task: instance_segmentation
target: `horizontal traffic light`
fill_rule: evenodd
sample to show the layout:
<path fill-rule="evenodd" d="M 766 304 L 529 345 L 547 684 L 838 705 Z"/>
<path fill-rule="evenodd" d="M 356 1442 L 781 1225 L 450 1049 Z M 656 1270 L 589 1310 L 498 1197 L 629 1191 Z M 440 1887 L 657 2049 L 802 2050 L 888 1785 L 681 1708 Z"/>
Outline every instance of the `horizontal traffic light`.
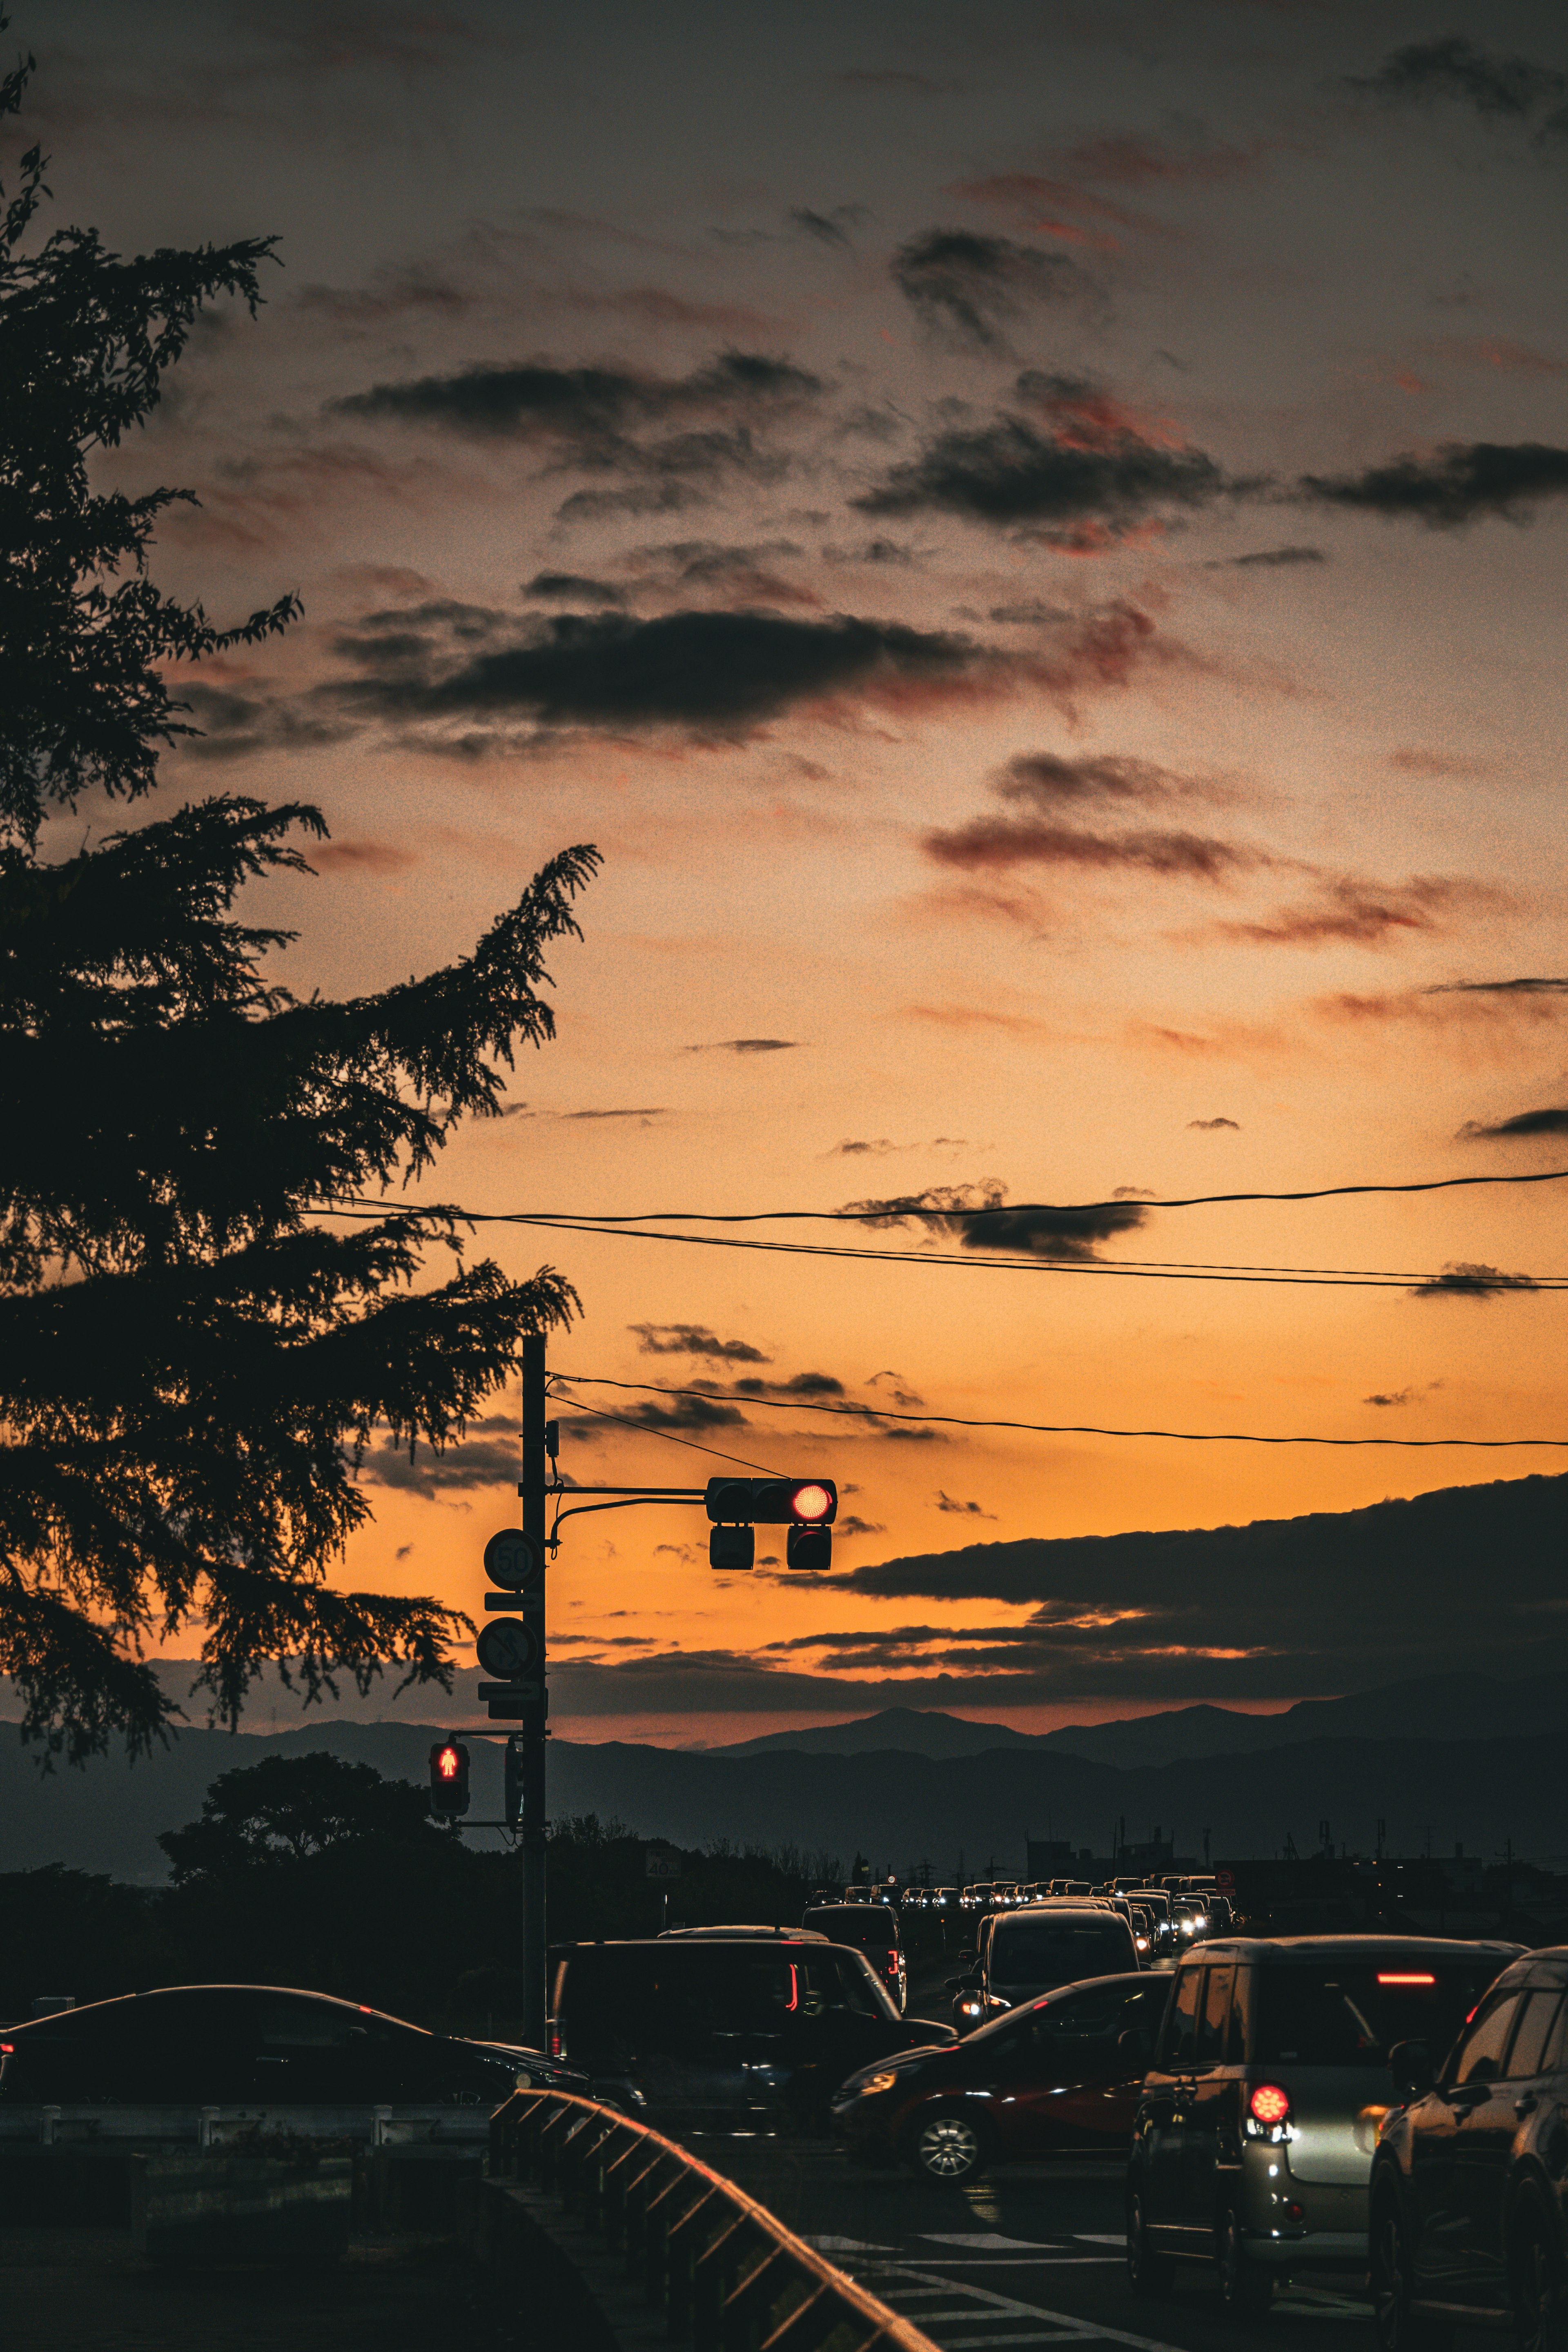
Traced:
<path fill-rule="evenodd" d="M 731 1525 L 760 1524 L 826 1527 L 836 1518 L 837 1497 L 836 1483 L 826 1479 L 754 1479 L 712 1478 L 706 1490 L 706 1512 L 711 1522 Z"/>

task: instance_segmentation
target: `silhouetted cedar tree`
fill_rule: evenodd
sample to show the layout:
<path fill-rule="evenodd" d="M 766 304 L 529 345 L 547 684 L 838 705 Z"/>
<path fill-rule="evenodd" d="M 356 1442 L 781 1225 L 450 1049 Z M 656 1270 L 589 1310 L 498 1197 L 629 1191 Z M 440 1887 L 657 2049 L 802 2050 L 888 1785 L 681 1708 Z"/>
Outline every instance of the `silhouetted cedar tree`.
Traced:
<path fill-rule="evenodd" d="M 374 996 L 300 1002 L 270 974 L 291 933 L 240 923 L 232 911 L 242 886 L 279 871 L 310 872 L 297 840 L 327 831 L 315 808 L 224 795 L 55 857 L 43 822 L 91 791 L 134 800 L 153 786 L 159 749 L 191 730 L 164 679 L 169 667 L 280 631 L 300 609 L 291 595 L 227 632 L 156 591 L 144 568 L 155 519 L 182 490 L 131 498 L 96 487 L 117 444 L 147 418 L 203 305 L 227 296 L 255 308 L 272 239 L 121 260 L 87 230 L 33 235 L 46 166 L 33 148 L 0 222 L 0 1664 L 26 1702 L 21 1735 L 79 1761 L 123 1732 L 133 1753 L 162 1735 L 174 1708 L 144 1659 L 146 1638 L 201 1628 L 202 1685 L 230 1722 L 266 1660 L 312 1700 L 345 1672 L 363 1693 L 385 1665 L 450 1690 L 447 1642 L 469 1622 L 431 1599 L 335 1591 L 328 1572 L 371 1508 L 355 1474 L 374 1431 L 441 1449 L 513 1367 L 521 1339 L 567 1320 L 575 1295 L 552 1268 L 515 1282 L 488 1260 L 432 1279 L 430 1248 L 461 1254 L 460 1218 L 445 1207 L 394 1208 L 345 1228 L 320 1222 L 335 1202 L 426 1173 L 462 1115 L 495 1116 L 516 1045 L 552 1037 L 544 953 L 576 929 L 571 902 L 600 861 L 585 845 L 554 856 L 461 962 Z M 0 122 L 21 110 L 32 59 L 0 81 Z"/>

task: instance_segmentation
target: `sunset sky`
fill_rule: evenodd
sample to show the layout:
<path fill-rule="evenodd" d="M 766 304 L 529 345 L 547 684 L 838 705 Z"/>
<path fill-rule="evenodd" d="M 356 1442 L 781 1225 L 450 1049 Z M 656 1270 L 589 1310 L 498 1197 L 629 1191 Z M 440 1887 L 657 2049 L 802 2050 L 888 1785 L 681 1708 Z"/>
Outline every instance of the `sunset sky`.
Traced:
<path fill-rule="evenodd" d="M 1229 1615 L 1174 1654 L 1110 1589 L 1085 1608 L 1110 1664 L 1067 1680 L 977 1556 L 971 1598 L 900 1600 L 849 1585 L 854 1570 L 994 1542 L 1235 1524 L 1568 1469 L 1568 1452 L 1345 1450 L 1009 1434 L 771 1411 L 760 1392 L 980 1419 L 1358 1437 L 1568 1437 L 1563 1297 L 1487 1280 L 1420 1292 L 1447 1269 L 1563 1277 L 1562 1186 L 1148 1212 L 1151 1196 L 1543 1170 L 1568 1161 L 1562 794 L 1568 502 L 1568 38 L 1547 6 L 910 5 L 244 5 L 18 4 L 9 35 L 40 61 L 24 137 L 51 153 L 52 224 L 91 223 L 121 251 L 278 234 L 266 308 L 205 322 L 152 426 L 101 478 L 197 490 L 162 530 L 156 576 L 224 621 L 298 589 L 306 616 L 284 642 L 204 667 L 190 696 L 203 738 L 166 761 L 149 815 L 219 789 L 319 802 L 332 828 L 315 878 L 271 882 L 246 913 L 300 929 L 278 972 L 297 991 L 363 992 L 458 957 L 554 850 L 593 841 L 605 859 L 554 970 L 558 1041 L 518 1066 L 505 1118 L 464 1130 L 424 1192 L 483 1212 L 617 1213 L 1120 1201 L 1087 1227 L 999 1220 L 984 1266 L 952 1222 L 738 1228 L 754 1238 L 900 1250 L 931 1262 L 876 1264 L 492 1226 L 476 1238 L 512 1273 L 561 1266 L 584 1304 L 553 1368 L 707 1396 L 568 1390 L 563 1465 L 580 1482 L 700 1483 L 721 1461 L 577 1412 L 591 1404 L 762 1466 L 839 1479 L 837 1580 L 713 1577 L 699 1514 L 633 1510 L 572 1526 L 551 1577 L 556 1732 L 690 1741 L 865 1711 L 881 1695 L 1045 1726 L 1196 1697 L 1279 1706 L 1323 1684 Z M 515 1515 L 516 1393 L 443 1463 L 373 1454 L 377 1508 L 344 1580 L 477 1605 L 483 1538 Z M 1384 1289 L 1115 1278 L 1137 1262 L 1386 1271 Z M 58 854 L 121 820 L 88 804 L 49 829 Z M 1408 1661 L 1363 1652 L 1334 1686 L 1391 1679 Z"/>

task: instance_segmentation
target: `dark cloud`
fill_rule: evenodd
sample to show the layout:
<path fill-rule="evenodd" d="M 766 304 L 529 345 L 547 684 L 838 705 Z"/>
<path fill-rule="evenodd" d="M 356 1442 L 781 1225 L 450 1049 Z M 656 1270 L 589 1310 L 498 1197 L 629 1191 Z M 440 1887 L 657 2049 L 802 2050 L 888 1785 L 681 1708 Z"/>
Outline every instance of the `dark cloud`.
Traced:
<path fill-rule="evenodd" d="M 795 227 L 816 241 L 842 248 L 851 248 L 854 242 L 849 230 L 867 215 L 865 206 L 851 204 L 838 206 L 825 214 L 805 206 L 790 208 L 787 217 Z"/>
<path fill-rule="evenodd" d="M 955 1499 L 939 1488 L 936 1507 L 941 1513 L 994 1520 L 996 1515 L 987 1512 L 978 1501 Z"/>
<path fill-rule="evenodd" d="M 869 1389 L 883 1393 L 894 1407 L 902 1410 L 918 1410 L 923 1407 L 925 1400 L 910 1387 L 901 1373 L 886 1369 L 870 1377 L 865 1385 Z"/>
<path fill-rule="evenodd" d="M 322 691 L 338 709 L 406 723 L 476 719 L 493 727 L 525 721 L 542 727 L 677 728 L 718 735 L 747 730 L 791 707 L 850 692 L 899 694 L 965 681 L 984 667 L 986 657 L 967 637 L 850 615 L 803 620 L 768 610 L 680 611 L 643 620 L 615 614 L 563 614 L 510 625 L 509 643 L 490 625 L 477 647 L 456 638 L 442 606 L 374 614 L 338 638 L 335 649 L 359 674 Z"/>
<path fill-rule="evenodd" d="M 198 732 L 179 741 L 178 753 L 183 760 L 216 765 L 270 751 L 296 751 L 327 748 L 345 740 L 352 729 L 327 712 L 261 692 L 240 692 L 195 681 L 181 686 L 181 697 Z"/>
<path fill-rule="evenodd" d="M 887 1532 L 884 1524 L 869 1522 L 853 1514 L 836 1518 L 834 1526 L 834 1537 L 844 1538 L 873 1536 Z"/>
<path fill-rule="evenodd" d="M 1568 1476 L 1538 1476 L 1384 1502 L 1368 1509 L 1213 1528 L 980 1544 L 850 1570 L 848 1590 L 874 1599 L 960 1601 L 972 1614 L 986 1601 L 1033 1609 L 1027 1625 L 984 1630 L 985 1639 L 998 1676 L 1027 1670 L 1053 1697 L 1288 1697 L 1365 1686 L 1372 1659 L 1380 1682 L 1441 1671 L 1523 1675 L 1568 1659 L 1562 1625 L 1561 1563 L 1568 1536 Z M 930 1628 L 932 1642 L 952 1643 L 954 1629 Z M 942 1666 L 968 1663 L 942 1650 Z M 920 1705 L 941 1704 L 922 1687 Z"/>
<path fill-rule="evenodd" d="M 1138 1202 L 1118 1202 L 1086 1210 L 1028 1206 L 1005 1208 L 1005 1187 L 993 1183 L 931 1187 L 916 1195 L 848 1202 L 845 1208 L 875 1230 L 918 1226 L 934 1234 L 958 1237 L 964 1248 L 988 1251 L 1007 1250 L 1031 1256 L 1080 1262 L 1096 1258 L 1094 1244 L 1142 1227 L 1149 1213 Z"/>
<path fill-rule="evenodd" d="M 1304 499 L 1374 512 L 1392 519 L 1412 518 L 1436 529 L 1455 529 L 1489 515 L 1525 522 L 1531 508 L 1545 499 L 1568 494 L 1568 449 L 1537 443 L 1501 444 L 1447 443 L 1431 455 L 1405 454 L 1354 475 L 1300 477 L 1296 494 Z"/>
<path fill-rule="evenodd" d="M 1534 1291 L 1538 1286 L 1532 1278 L 1525 1275 L 1509 1274 L 1483 1263 L 1449 1263 L 1439 1276 L 1413 1288 L 1409 1296 L 1421 1297 L 1455 1297 L 1485 1301 L 1508 1292 Z"/>
<path fill-rule="evenodd" d="M 1302 545 L 1285 545 L 1279 548 L 1251 551 L 1228 558 L 1210 560 L 1205 567 L 1210 569 L 1282 568 L 1326 563 L 1329 560 L 1326 551 L 1316 547 Z"/>
<path fill-rule="evenodd" d="M 624 590 L 615 585 L 583 574 L 558 571 L 545 571 L 536 573 L 527 583 L 523 593 L 530 597 L 542 601 L 617 606 L 626 602 Z"/>
<path fill-rule="evenodd" d="M 1189 1129 L 1203 1131 L 1214 1131 L 1223 1129 L 1240 1131 L 1239 1123 L 1226 1117 L 1221 1116 L 1214 1118 L 1190 1120 L 1187 1124 Z"/>
<path fill-rule="evenodd" d="M 1373 1393 L 1361 1401 L 1366 1405 L 1382 1408 L 1401 1407 L 1414 1401 L 1419 1392 L 1415 1387 L 1407 1387 L 1395 1391 Z"/>
<path fill-rule="evenodd" d="M 1093 290 L 1082 268 L 1068 256 L 963 229 L 932 229 L 906 242 L 894 256 L 889 267 L 896 284 L 924 325 L 962 348 L 1005 352 L 1008 346 L 1003 326 L 1036 308 L 1081 300 Z"/>
<path fill-rule="evenodd" d="M 1568 976 L 1521 977 L 1500 980 L 1436 984 L 1422 992 L 1427 994 L 1466 994 L 1527 995 L 1568 993 Z"/>
<path fill-rule="evenodd" d="M 1310 898 L 1258 920 L 1220 922 L 1214 927 L 1227 936 L 1260 944 L 1310 947 L 1339 941 L 1369 946 L 1384 945 L 1403 933 L 1436 931 L 1462 906 L 1475 903 L 1481 895 L 1476 886 L 1433 877 L 1416 877 L 1401 885 L 1379 885 L 1350 877 L 1324 877 Z"/>
<path fill-rule="evenodd" d="M 921 95 L 947 95 L 960 92 L 964 85 L 955 80 L 933 78 L 912 70 L 891 68 L 848 68 L 837 73 L 831 78 L 840 87 L 874 91 L 898 91 Z"/>
<path fill-rule="evenodd" d="M 892 466 L 882 483 L 853 500 L 864 512 L 897 514 L 936 509 L 1003 528 L 1024 526 L 1048 542 L 1082 550 L 1121 537 L 1159 508 L 1192 508 L 1211 503 L 1228 489 L 1239 488 L 1205 452 L 1148 437 L 1135 420 L 1098 386 L 1077 379 L 1026 372 L 1015 384 L 1020 405 L 1033 410 L 1040 421 L 1017 410 L 1003 410 L 983 426 L 951 425 L 931 437 L 915 458 Z"/>
<path fill-rule="evenodd" d="M 430 425 L 471 437 L 559 446 L 579 464 L 609 465 L 624 458 L 631 429 L 673 418 L 729 417 L 810 404 L 825 389 L 820 379 L 782 358 L 731 350 L 682 378 L 666 378 L 601 367 L 559 367 L 546 362 L 474 364 L 453 373 L 380 384 L 327 404 L 329 414 Z"/>
<path fill-rule="evenodd" d="M 1347 88 L 1389 103 L 1426 103 L 1446 99 L 1466 104 L 1484 118 L 1523 121 L 1568 92 L 1568 79 L 1558 70 L 1519 57 L 1492 56 L 1460 34 L 1409 45 L 1391 52 L 1373 76 L 1345 78 Z"/>
<path fill-rule="evenodd" d="M 648 1121 L 668 1114 L 662 1107 L 640 1107 L 623 1108 L 584 1108 L 557 1114 L 562 1119 L 578 1121 L 635 1119 Z"/>
<path fill-rule="evenodd" d="M 1218 797 L 1215 788 L 1141 760 L 1107 754 L 1072 756 L 1046 752 L 1017 755 L 991 780 L 991 788 L 1006 814 L 981 815 L 956 828 L 931 830 L 921 845 L 937 861 L 968 870 L 1002 868 L 1030 864 L 1132 868 L 1164 875 L 1221 881 L 1238 870 L 1270 861 L 1250 848 L 1185 830 L 1133 830 L 1110 834 L 1063 822 L 1064 816 L 1087 808 L 1170 803 L 1191 797 Z"/>
<path fill-rule="evenodd" d="M 671 1399 L 667 1403 L 647 1400 L 633 1404 L 618 1402 L 614 1416 L 585 1412 L 563 1421 L 563 1432 L 584 1441 L 597 1441 L 613 1433 L 616 1423 L 628 1423 L 646 1430 L 702 1433 L 747 1426 L 746 1418 L 737 1406 L 699 1394 Z"/>
<path fill-rule="evenodd" d="M 1466 1139 L 1484 1139 L 1558 1135 L 1568 1135 L 1568 1106 L 1542 1108 L 1522 1112 L 1495 1123 L 1468 1122 L 1458 1132 Z"/>
<path fill-rule="evenodd" d="M 835 1376 L 816 1371 L 796 1374 L 785 1381 L 770 1381 L 751 1376 L 736 1379 L 723 1392 L 741 1397 L 809 1401 L 844 1397 L 847 1393 L 845 1383 Z"/>
<path fill-rule="evenodd" d="M 847 1139 L 838 1143 L 827 1156 L 859 1157 L 863 1156 L 880 1157 L 890 1155 L 904 1148 L 897 1145 L 887 1138 L 872 1139 Z"/>
<path fill-rule="evenodd" d="M 768 1038 L 738 1038 L 689 1045 L 682 1050 L 689 1053 L 729 1052 L 744 1055 L 751 1055 L 798 1049 L 800 1041 Z"/>
<path fill-rule="evenodd" d="M 521 1421 L 502 1414 L 480 1417 L 467 1435 L 437 1454 L 423 1444 L 417 1446 L 411 1460 L 407 1447 L 388 1435 L 366 1454 L 358 1475 L 364 1482 L 435 1499 L 499 1486 L 515 1487 L 521 1474 Z"/>
<path fill-rule="evenodd" d="M 751 1343 L 739 1339 L 721 1339 L 707 1327 L 690 1324 L 643 1324 L 627 1327 L 638 1339 L 640 1353 L 656 1355 L 682 1354 L 715 1360 L 764 1364 L 773 1360 Z"/>

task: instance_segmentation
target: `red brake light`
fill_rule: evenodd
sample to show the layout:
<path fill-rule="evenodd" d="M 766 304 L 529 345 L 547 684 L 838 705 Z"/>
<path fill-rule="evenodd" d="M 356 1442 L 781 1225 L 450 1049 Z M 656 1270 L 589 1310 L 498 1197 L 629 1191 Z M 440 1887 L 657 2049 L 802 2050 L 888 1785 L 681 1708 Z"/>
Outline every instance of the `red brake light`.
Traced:
<path fill-rule="evenodd" d="M 798 2010 L 799 1996 L 797 1969 L 795 1963 L 788 1964 L 790 1982 L 790 1998 L 785 2005 L 787 2012 L 795 2012 Z"/>
<path fill-rule="evenodd" d="M 0 2057 L 9 2056 L 14 2053 L 14 2045 L 6 2043 L 0 2043 Z"/>
<path fill-rule="evenodd" d="M 1434 1973 L 1421 1971 L 1379 1971 L 1375 1979 L 1380 1986 L 1416 1987 L 1434 1988 L 1436 1980 Z"/>
<path fill-rule="evenodd" d="M 834 1496 L 821 1484 L 810 1483 L 795 1488 L 791 1496 L 791 1508 L 795 1519 L 808 1522 L 819 1520 L 827 1516 L 833 1508 Z"/>
<path fill-rule="evenodd" d="M 564 2048 L 563 2033 L 559 2023 L 552 2020 L 547 2026 L 547 2053 L 550 2058 L 559 2061 L 564 2057 Z"/>
<path fill-rule="evenodd" d="M 1265 2084 L 1254 2087 L 1249 2099 L 1249 2111 L 1255 2121 L 1268 2128 L 1284 2124 L 1289 2118 L 1290 2112 L 1289 2094 L 1280 2086 Z"/>

